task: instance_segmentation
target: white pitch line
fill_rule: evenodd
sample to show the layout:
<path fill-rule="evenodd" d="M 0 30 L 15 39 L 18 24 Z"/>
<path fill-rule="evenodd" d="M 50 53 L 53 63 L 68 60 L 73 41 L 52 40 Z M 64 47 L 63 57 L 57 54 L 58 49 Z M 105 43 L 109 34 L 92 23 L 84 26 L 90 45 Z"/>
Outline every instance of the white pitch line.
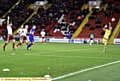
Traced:
<path fill-rule="evenodd" d="M 61 76 L 56 77 L 51 80 L 56 80 L 65 78 L 71 76 L 82 73 L 88 71 L 100 68 L 111 65 L 115 64 L 120 63 L 120 60 L 113 62 L 101 65 L 90 68 L 85 69 L 71 73 Z"/>

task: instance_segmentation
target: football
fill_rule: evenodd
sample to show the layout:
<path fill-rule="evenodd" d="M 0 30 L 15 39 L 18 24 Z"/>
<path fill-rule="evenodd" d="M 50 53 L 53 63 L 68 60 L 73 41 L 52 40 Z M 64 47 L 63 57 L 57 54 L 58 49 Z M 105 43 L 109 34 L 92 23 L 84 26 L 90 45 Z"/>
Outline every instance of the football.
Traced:
<path fill-rule="evenodd" d="M 112 18 L 111 21 L 115 21 L 115 18 Z"/>

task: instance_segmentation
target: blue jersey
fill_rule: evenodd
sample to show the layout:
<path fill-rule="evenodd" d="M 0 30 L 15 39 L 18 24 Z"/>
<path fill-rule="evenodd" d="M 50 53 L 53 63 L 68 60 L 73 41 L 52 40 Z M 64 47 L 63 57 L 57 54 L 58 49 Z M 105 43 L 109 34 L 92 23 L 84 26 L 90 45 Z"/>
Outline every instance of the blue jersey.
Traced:
<path fill-rule="evenodd" d="M 29 37 L 29 41 L 32 42 L 34 42 L 34 35 L 35 29 L 32 28 L 30 31 Z"/>
<path fill-rule="evenodd" d="M 72 35 L 72 33 L 70 31 L 68 34 L 68 39 L 71 39 Z"/>

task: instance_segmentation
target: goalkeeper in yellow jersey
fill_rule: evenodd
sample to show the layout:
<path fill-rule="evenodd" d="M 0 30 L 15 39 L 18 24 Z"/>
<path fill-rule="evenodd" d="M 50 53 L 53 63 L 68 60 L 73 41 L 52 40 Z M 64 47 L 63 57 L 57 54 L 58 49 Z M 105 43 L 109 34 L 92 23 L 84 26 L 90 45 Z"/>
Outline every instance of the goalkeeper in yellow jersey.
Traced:
<path fill-rule="evenodd" d="M 109 24 L 109 28 L 106 24 L 103 29 L 105 32 L 103 39 L 103 41 L 104 47 L 103 52 L 106 52 L 106 46 L 109 39 L 109 37 L 111 33 L 112 29 L 110 21 Z M 107 28 L 108 28 L 108 29 L 107 30 Z"/>

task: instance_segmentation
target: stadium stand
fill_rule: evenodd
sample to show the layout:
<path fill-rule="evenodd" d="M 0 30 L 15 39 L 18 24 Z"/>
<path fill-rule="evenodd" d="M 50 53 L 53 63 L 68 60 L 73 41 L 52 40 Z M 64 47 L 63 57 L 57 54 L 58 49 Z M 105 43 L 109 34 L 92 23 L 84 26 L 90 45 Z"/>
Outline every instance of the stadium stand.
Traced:
<path fill-rule="evenodd" d="M 12 2 L 9 0 L 0 0 L 0 17 L 1 19 L 5 17 L 3 16 L 6 16 L 6 13 L 19 1 L 17 0 L 13 0 Z M 2 27 L 0 27 L 0 36 L 3 36 L 4 34 L 4 30 L 5 32 L 6 33 L 7 33 L 6 28 L 6 26 L 4 22 Z M 5 35 L 6 35 L 6 34 L 5 33 Z"/>
<path fill-rule="evenodd" d="M 12 2 L 9 0 L 0 0 L 0 19 L 13 5 L 19 0 L 12 0 Z"/>
<path fill-rule="evenodd" d="M 83 6 L 83 2 L 78 0 L 74 1 L 72 0 L 70 1 L 69 1 L 65 3 L 66 2 L 62 3 L 63 11 L 62 15 L 64 15 L 63 19 L 61 23 L 60 22 L 56 22 L 56 23 L 52 29 L 51 31 L 52 35 L 57 37 L 58 35 L 60 38 L 60 34 L 62 37 L 66 37 L 68 32 L 70 31 L 74 33 L 75 31 L 82 21 L 83 17 L 84 18 L 86 14 L 85 11 L 87 10 L 83 10 L 83 11 L 79 9 Z M 55 26 L 59 26 L 60 31 L 54 32 L 54 28 Z"/>
<path fill-rule="evenodd" d="M 107 5 L 106 10 L 101 10 L 99 11 L 95 9 L 95 11 L 93 8 L 93 13 L 92 14 L 89 18 L 88 22 L 86 24 L 83 28 L 79 35 L 77 36 L 80 38 L 89 38 L 89 34 L 92 33 L 96 34 L 95 35 L 95 38 L 102 38 L 104 33 L 102 29 L 106 23 L 107 25 L 111 20 L 109 19 L 114 18 L 116 19 L 114 20 L 116 21 L 112 22 L 112 25 L 113 29 L 116 25 L 120 16 L 116 9 L 116 4 L 113 2 L 111 2 L 108 0 L 109 1 L 105 3 L 108 3 L 108 7 Z"/>
<path fill-rule="evenodd" d="M 31 29 L 32 25 L 36 25 L 37 26 L 36 30 L 35 35 L 40 35 L 40 33 L 41 29 L 45 29 L 47 36 L 61 37 L 65 37 L 69 31 L 73 32 L 74 33 L 80 26 L 83 22 L 87 14 L 89 14 L 89 7 L 87 4 L 89 0 L 82 0 L 84 1 L 77 0 L 73 1 L 75 0 L 48 0 L 51 5 L 47 9 L 39 8 L 34 14 L 34 9 L 29 8 L 29 6 L 35 2 L 36 0 L 33 1 L 29 0 L 20 0 L 20 3 L 16 5 L 15 6 L 5 17 L 5 19 L 8 15 L 13 19 L 11 19 L 13 22 L 13 31 L 14 31 L 19 28 L 22 24 L 28 24 L 29 26 L 29 30 Z M 102 0 L 103 8 L 99 10 L 95 9 L 92 9 L 93 12 L 88 19 L 88 22 L 86 23 L 77 37 L 78 38 L 88 38 L 90 33 L 94 33 L 96 38 L 102 38 L 104 32 L 102 30 L 103 26 L 108 23 L 113 16 L 115 19 L 115 20 L 112 24 L 113 27 L 115 27 L 120 16 L 119 14 L 120 12 L 120 1 L 116 0 L 117 1 L 111 0 Z M 2 16 L 19 0 L 13 0 L 12 4 L 9 0 L 1 0 L 0 7 L 1 7 L 0 16 Z M 63 14 L 64 16 L 62 23 L 59 23 L 58 21 L 62 16 Z M 7 23 L 4 23 L 2 28 L 0 30 L 0 34 L 5 28 L 5 24 Z M 5 6 L 6 4 L 10 4 L 6 6 Z M 5 5 L 1 4 L 4 3 Z M 24 21 L 28 20 L 27 21 L 27 22 Z M 107 3 L 107 7 L 106 5 Z M 32 15 L 33 13 L 33 17 Z M 65 21 L 65 25 L 64 23 Z M 56 28 L 56 32 L 55 30 Z M 86 7 L 83 7 L 84 6 Z"/>
<path fill-rule="evenodd" d="M 23 0 L 21 1 L 20 2 L 16 7 L 15 5 L 15 8 L 11 10 L 11 11 L 8 15 L 12 18 L 13 26 L 13 31 L 15 31 L 24 21 L 25 23 L 25 21 L 33 12 L 33 10 L 32 9 L 28 9 L 28 7 L 29 3 L 30 5 L 29 0 L 24 0 L 26 1 Z"/>

